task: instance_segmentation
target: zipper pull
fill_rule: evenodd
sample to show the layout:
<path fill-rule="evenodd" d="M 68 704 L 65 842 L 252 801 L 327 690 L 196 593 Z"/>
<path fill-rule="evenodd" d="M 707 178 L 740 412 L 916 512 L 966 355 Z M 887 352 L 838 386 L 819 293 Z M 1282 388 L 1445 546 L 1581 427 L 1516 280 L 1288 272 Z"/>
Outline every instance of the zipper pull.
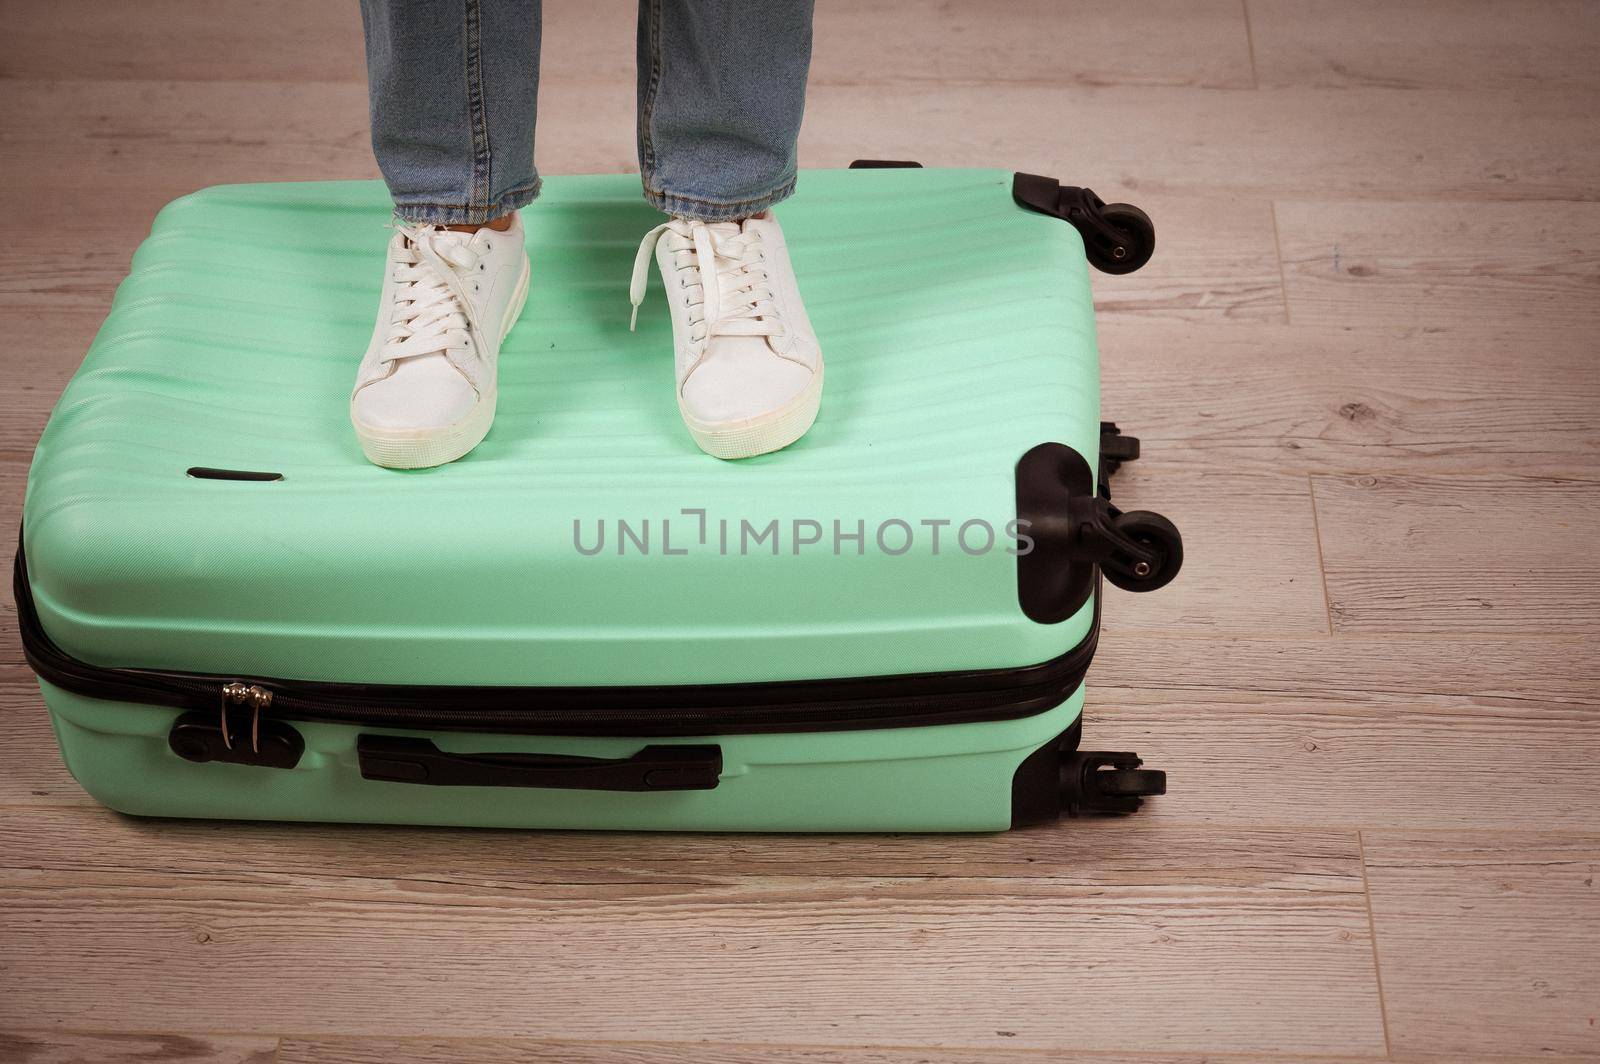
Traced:
<path fill-rule="evenodd" d="M 226 684 L 221 688 L 220 729 L 225 748 L 232 751 L 233 745 L 228 723 L 228 705 L 232 704 L 250 706 L 252 710 L 251 733 L 251 751 L 259 754 L 259 730 L 261 713 L 272 703 L 273 693 L 269 690 L 257 685 L 234 681 Z"/>

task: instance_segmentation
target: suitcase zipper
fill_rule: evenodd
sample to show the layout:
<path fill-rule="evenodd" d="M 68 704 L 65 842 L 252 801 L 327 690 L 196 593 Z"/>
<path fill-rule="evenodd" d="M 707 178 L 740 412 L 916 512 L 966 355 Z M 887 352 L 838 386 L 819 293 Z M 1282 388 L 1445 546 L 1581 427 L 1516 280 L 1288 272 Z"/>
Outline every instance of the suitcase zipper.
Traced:
<path fill-rule="evenodd" d="M 14 593 L 25 656 L 38 677 L 67 691 L 96 698 L 218 713 L 225 749 L 234 748 L 229 709 L 249 709 L 251 748 L 259 746 L 263 716 L 270 707 L 273 719 L 360 726 L 521 734 L 604 736 L 672 736 L 849 730 L 1013 720 L 1056 707 L 1080 686 L 1096 647 L 1099 625 L 1099 598 L 1089 632 L 1080 644 L 1055 659 L 1025 667 L 810 681 L 610 687 L 480 687 L 445 685 L 390 685 L 247 677 L 95 665 L 76 659 L 55 645 L 43 629 L 31 593 L 20 545 L 14 568 Z"/>
<path fill-rule="evenodd" d="M 221 703 L 219 715 L 219 728 L 224 747 L 229 750 L 233 748 L 228 719 L 228 705 L 233 704 L 251 707 L 251 751 L 260 751 L 260 724 L 263 711 L 272 704 L 274 696 L 272 691 L 257 685 L 235 681 L 224 684 L 221 689 Z"/>

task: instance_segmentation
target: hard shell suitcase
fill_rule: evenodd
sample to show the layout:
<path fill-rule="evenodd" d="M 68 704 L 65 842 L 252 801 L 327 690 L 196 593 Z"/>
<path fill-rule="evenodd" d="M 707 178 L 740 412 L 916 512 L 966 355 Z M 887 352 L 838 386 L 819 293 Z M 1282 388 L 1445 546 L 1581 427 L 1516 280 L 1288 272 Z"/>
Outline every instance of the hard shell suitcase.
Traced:
<path fill-rule="evenodd" d="M 730 464 L 700 454 L 677 419 L 667 312 L 653 296 L 630 334 L 626 287 L 636 240 L 656 221 L 631 176 L 553 177 L 525 217 L 535 280 L 526 310 L 501 352 L 499 418 L 484 444 L 454 465 L 401 473 L 365 463 L 347 418 L 349 380 L 370 331 L 389 201 L 379 182 L 223 186 L 194 193 L 162 210 L 87 357 L 54 409 L 31 468 L 14 584 L 23 639 L 69 770 L 106 806 L 139 815 L 600 829 L 990 831 L 1087 811 L 1130 812 L 1165 782 L 1131 754 L 1078 752 L 1084 676 L 1098 635 L 1100 575 L 1133 590 L 1160 587 L 1182 563 L 1178 532 L 1155 514 L 1121 513 L 1108 502 L 1107 477 L 1138 445 L 1099 420 L 1098 363 L 1086 261 L 1122 273 L 1148 259 L 1154 236 L 1141 212 L 1031 174 L 864 163 L 850 170 L 808 172 L 779 214 L 829 369 L 823 412 L 809 435 L 785 451 Z"/>

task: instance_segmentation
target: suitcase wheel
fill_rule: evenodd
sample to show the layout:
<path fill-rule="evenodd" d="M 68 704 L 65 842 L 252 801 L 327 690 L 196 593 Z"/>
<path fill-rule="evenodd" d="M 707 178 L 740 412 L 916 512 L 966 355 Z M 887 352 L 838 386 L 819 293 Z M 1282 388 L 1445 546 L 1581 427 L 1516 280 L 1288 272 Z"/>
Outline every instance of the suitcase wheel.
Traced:
<path fill-rule="evenodd" d="M 1145 511 L 1131 511 L 1117 514 L 1112 521 L 1113 529 L 1156 555 L 1155 562 L 1137 560 L 1125 566 L 1114 561 L 1101 565 L 1105 578 L 1115 586 L 1127 591 L 1146 592 L 1163 587 L 1177 575 L 1182 565 L 1183 555 L 1181 534 L 1173 523 L 1156 513 Z"/>
<path fill-rule="evenodd" d="M 1128 814 L 1138 810 L 1144 798 L 1164 794 L 1166 790 L 1166 774 L 1162 771 L 1141 768 L 1143 762 L 1136 754 L 1128 752 L 1075 751 L 1063 757 L 1060 770 L 1061 806 L 1066 815 L 1074 817 L 1087 814 Z"/>
<path fill-rule="evenodd" d="M 1163 795 L 1166 788 L 1166 775 L 1164 771 L 1145 769 L 1116 769 L 1098 772 L 1096 782 L 1102 794 L 1124 797 L 1144 797 Z"/>
<path fill-rule="evenodd" d="M 1147 214 L 1137 207 L 1123 203 L 1111 203 L 1100 210 L 1100 217 L 1103 222 L 1118 233 L 1119 239 L 1103 244 L 1095 241 L 1085 242 L 1086 257 L 1091 265 L 1103 272 L 1115 275 L 1131 273 L 1145 265 L 1154 253 L 1154 233 L 1153 224 Z"/>
<path fill-rule="evenodd" d="M 1017 172 L 1014 176 L 1012 190 L 1014 201 L 1027 209 L 1061 218 L 1073 226 L 1082 237 L 1086 260 L 1098 270 L 1111 274 L 1128 274 L 1145 265 L 1152 256 L 1155 244 L 1154 226 L 1148 215 L 1137 207 L 1123 203 L 1105 204 L 1091 189 L 1075 186 L 1063 186 L 1053 178 Z"/>

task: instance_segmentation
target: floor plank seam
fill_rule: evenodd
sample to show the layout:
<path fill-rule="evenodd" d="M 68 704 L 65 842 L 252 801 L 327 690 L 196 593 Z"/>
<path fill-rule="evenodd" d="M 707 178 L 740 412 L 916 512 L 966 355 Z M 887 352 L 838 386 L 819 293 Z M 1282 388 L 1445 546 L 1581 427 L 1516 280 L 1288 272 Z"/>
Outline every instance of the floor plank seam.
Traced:
<path fill-rule="evenodd" d="M 535 1035 L 458 1035 L 427 1033 L 401 1034 L 387 1032 L 290 1032 L 267 1034 L 246 1029 L 116 1030 L 8 1025 L 0 1021 L 0 1030 L 21 1034 L 60 1035 L 83 1038 L 119 1037 L 160 1039 L 172 1036 L 214 1038 L 276 1037 L 280 1052 L 284 1042 L 331 1043 L 400 1043 L 445 1042 L 460 1046 L 511 1044 L 542 1046 L 642 1047 L 661 1046 L 770 1050 L 831 1051 L 850 1050 L 901 1052 L 999 1053 L 1057 1059 L 1065 1048 L 1076 1057 L 1125 1059 L 1131 1051 L 1125 1048 L 1081 1048 L 1073 1046 L 1045 1046 L 969 1045 L 942 1043 L 848 1042 L 739 1042 L 724 1040 L 687 1040 L 673 1037 L 612 1039 L 600 1038 L 554 1038 Z M 1147 1051 L 1151 1055 L 1166 1057 L 1197 1056 L 1209 1061 L 1267 1062 L 1346 1061 L 1353 1059 L 1385 1061 L 1384 1055 L 1364 1053 L 1310 1053 L 1261 1051 L 1217 1052 L 1205 1049 L 1164 1047 Z"/>
<path fill-rule="evenodd" d="M 515 880 L 516 888 L 547 887 L 573 888 L 610 887 L 683 889 L 733 887 L 745 881 L 805 881 L 851 886 L 863 883 L 904 885 L 967 884 L 999 885 L 987 897 L 994 899 L 1022 900 L 1031 896 L 1021 887 L 1047 885 L 1070 887 L 1080 881 L 1051 875 L 954 875 L 937 872 L 911 873 L 830 873 L 767 871 L 751 873 L 709 871 L 689 879 L 653 878 L 643 875 L 631 879 L 593 880 L 523 877 Z M 248 884 L 259 879 L 276 877 L 317 883 L 404 884 L 457 889 L 501 887 L 507 879 L 449 879 L 412 875 L 372 875 L 320 873 L 301 870 L 282 872 L 275 869 L 247 868 L 232 871 L 112 864 L 56 866 L 0 866 L 0 873 L 16 871 L 44 874 L 101 876 L 114 871 L 139 876 L 173 876 L 178 882 L 197 881 Z M 608 900 L 587 898 L 553 899 L 534 898 L 540 905 L 579 904 Z M 1300 879 L 1341 880 L 1349 877 L 1337 872 L 1299 872 Z M 375 898 L 365 903 L 375 907 L 422 904 L 416 900 Z M 1256 886 L 1251 891 L 1305 893 L 1305 887 Z M 1357 892 L 1330 884 L 1316 888 L 1340 896 Z M 1149 886 L 1188 889 L 1189 881 L 1185 880 Z M 431 901 L 438 908 L 462 908 L 459 903 Z M 475 909 L 493 909 L 499 906 L 466 906 Z M 1354 837 L 1356 832 L 1336 832 Z"/>
<path fill-rule="evenodd" d="M 1277 200 L 1269 200 L 1269 213 L 1272 223 L 1275 256 L 1280 283 L 1280 291 L 1283 308 L 1283 322 L 1287 327 L 1293 324 L 1291 314 L 1284 259 L 1278 219 Z"/>
<path fill-rule="evenodd" d="M 1326 566 L 1319 520 L 1314 476 L 1308 474 L 1306 478 L 1308 489 L 1308 497 L 1311 513 L 1314 537 L 1316 543 L 1318 567 L 1321 580 L 1328 637 L 1335 637 L 1331 597 L 1329 593 Z"/>
<path fill-rule="evenodd" d="M 1497 834 L 1554 836 L 1587 839 L 1600 838 L 1600 827 L 1591 830 L 1557 827 L 1500 826 L 1479 824 L 1456 826 L 1421 824 L 1414 822 L 1390 823 L 1326 821 L 1280 821 L 1196 819 L 1165 816 L 1127 823 L 1124 829 L 1133 833 L 1173 828 L 1187 830 L 1292 832 L 1319 831 L 1336 833 L 1381 832 L 1427 833 L 1448 836 L 1462 834 Z M 117 817 L 117 824 L 129 820 L 133 826 L 158 830 L 165 824 L 175 831 L 194 830 L 197 825 L 230 825 L 248 830 L 269 822 L 205 820 L 138 820 L 123 817 L 97 804 L 52 805 L 0 800 L 0 809 L 14 815 L 38 812 L 97 818 Z M 379 833 L 402 835 L 414 832 L 448 834 L 454 829 L 433 826 L 375 825 L 306 822 L 277 824 L 285 835 L 314 834 L 326 832 Z M 538 829 L 483 828 L 469 829 L 490 839 L 502 836 L 540 836 Z M 835 840 L 854 836 L 819 833 L 800 837 L 795 844 L 796 853 L 807 849 L 806 840 Z M 1068 834 L 1077 830 L 1065 824 L 1016 835 Z M 884 837 L 894 839 L 923 838 L 932 846 L 947 835 L 890 834 Z M 40 871 L 41 866 L 0 863 L 0 871 Z M 943 876 L 939 878 L 972 878 L 1033 879 L 1037 876 Z M 571 881 L 571 885 L 603 885 L 611 880 Z M 693 836 L 697 833 L 642 833 L 662 836 L 679 835 Z M 807 875 L 811 873 L 771 873 L 789 875 Z M 85 870 L 105 866 L 85 865 Z"/>
<path fill-rule="evenodd" d="M 1508 711 L 1536 710 L 1589 717 L 1600 709 L 1600 704 L 1576 695 L 1566 699 L 1549 694 L 1528 695 L 1385 687 L 1352 683 L 1327 685 L 1323 690 L 1310 691 L 1303 687 L 1283 687 L 1205 682 L 1175 682 L 1160 686 L 1131 685 L 1108 680 L 1092 684 L 1095 692 L 1150 697 L 1139 705 L 1154 706 L 1166 700 L 1189 699 L 1198 695 L 1213 696 L 1206 701 L 1210 705 L 1248 706 L 1273 702 L 1293 704 L 1328 704 L 1331 694 L 1339 695 L 1338 711 L 1377 715 L 1393 713 L 1397 707 L 1416 712 L 1480 717 L 1512 715 Z M 1360 701 L 1347 701 L 1352 690 L 1363 693 Z M 1237 697 L 1217 699 L 1216 695 L 1232 695 Z"/>
<path fill-rule="evenodd" d="M 1499 645 L 1509 642 L 1537 642 L 1542 645 L 1593 645 L 1593 639 L 1568 632 L 1512 632 L 1464 630 L 1445 632 L 1380 631 L 1376 632 L 1364 631 L 1336 634 L 1334 642 L 1351 644 L 1364 642 L 1391 644 L 1397 642 L 1471 643 L 1491 640 Z M 1104 633 L 1114 633 L 1118 639 L 1129 637 L 1185 639 L 1197 642 L 1210 641 L 1281 643 L 1312 640 L 1328 641 L 1326 633 L 1290 632 L 1224 628 L 1209 630 L 1181 629 L 1139 626 L 1121 627 L 1111 620 L 1103 625 Z"/>
<path fill-rule="evenodd" d="M 1251 76 L 1251 88 L 1258 91 L 1260 87 L 1259 73 L 1253 36 L 1253 30 L 1249 6 L 1249 0 L 1241 0 L 1241 9 L 1246 37 Z"/>
<path fill-rule="evenodd" d="M 1356 836 L 1365 905 L 1368 921 L 1375 983 L 1377 992 L 1386 1057 L 1393 1058 L 1393 1049 L 1390 1037 L 1388 1017 L 1379 957 L 1378 942 L 1372 903 L 1372 898 L 1364 847 L 1363 831 L 1357 830 Z"/>

